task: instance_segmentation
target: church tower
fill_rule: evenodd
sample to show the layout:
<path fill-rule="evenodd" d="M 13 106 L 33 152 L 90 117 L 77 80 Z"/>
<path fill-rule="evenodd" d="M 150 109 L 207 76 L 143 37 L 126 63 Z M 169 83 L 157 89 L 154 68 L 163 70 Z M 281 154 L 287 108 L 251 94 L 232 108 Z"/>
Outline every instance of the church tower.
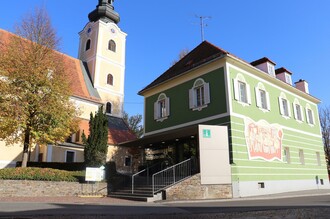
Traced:
<path fill-rule="evenodd" d="M 122 117 L 123 110 L 124 94 L 125 64 L 125 54 L 126 38 L 127 34 L 120 30 L 120 29 L 117 25 L 120 20 L 119 14 L 114 10 L 113 1 L 115 0 L 99 0 L 95 10 L 88 14 L 89 21 L 82 31 L 79 33 L 80 37 L 79 53 L 78 55 L 79 59 L 83 61 L 89 73 L 89 75 L 94 87 L 98 92 L 108 114 L 118 117 Z"/>

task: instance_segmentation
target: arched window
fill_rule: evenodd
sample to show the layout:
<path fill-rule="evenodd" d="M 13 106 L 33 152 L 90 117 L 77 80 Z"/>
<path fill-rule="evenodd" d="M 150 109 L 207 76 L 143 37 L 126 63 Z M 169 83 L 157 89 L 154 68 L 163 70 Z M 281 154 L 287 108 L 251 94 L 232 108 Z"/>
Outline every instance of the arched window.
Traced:
<path fill-rule="evenodd" d="M 113 75 L 112 74 L 108 74 L 107 77 L 107 84 L 109 85 L 113 85 Z"/>
<path fill-rule="evenodd" d="M 106 113 L 111 114 L 112 106 L 113 105 L 109 102 L 107 102 L 106 105 Z"/>
<path fill-rule="evenodd" d="M 116 52 L 116 42 L 115 44 L 114 40 L 110 40 L 108 45 L 108 49 L 114 52 Z"/>
<path fill-rule="evenodd" d="M 85 51 L 89 50 L 91 46 L 91 41 L 89 38 L 86 43 L 86 46 Z"/>

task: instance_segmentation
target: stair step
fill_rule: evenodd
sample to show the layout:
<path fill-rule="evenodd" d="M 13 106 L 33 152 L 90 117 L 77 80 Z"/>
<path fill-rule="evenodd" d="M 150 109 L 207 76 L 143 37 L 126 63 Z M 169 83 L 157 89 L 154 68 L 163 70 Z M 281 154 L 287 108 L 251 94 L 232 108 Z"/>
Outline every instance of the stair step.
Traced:
<path fill-rule="evenodd" d="M 152 198 L 152 196 L 144 196 L 128 195 L 123 195 L 111 194 L 107 196 L 109 197 L 122 199 L 129 200 L 138 201 L 147 202 L 148 200 L 148 198 Z"/>

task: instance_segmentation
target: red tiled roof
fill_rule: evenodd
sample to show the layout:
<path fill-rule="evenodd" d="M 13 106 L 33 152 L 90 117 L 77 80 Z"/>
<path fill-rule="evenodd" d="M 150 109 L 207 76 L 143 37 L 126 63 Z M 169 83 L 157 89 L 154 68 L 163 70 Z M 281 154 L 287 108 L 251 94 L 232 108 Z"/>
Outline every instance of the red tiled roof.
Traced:
<path fill-rule="evenodd" d="M 280 67 L 282 68 L 279 68 L 275 70 L 275 74 L 279 74 L 285 72 L 286 72 L 291 75 L 292 75 L 292 72 L 291 72 L 285 68 L 284 67 Z"/>
<path fill-rule="evenodd" d="M 56 57 L 63 60 L 66 72 L 65 73 L 71 89 L 72 95 L 78 97 L 98 102 L 100 102 L 100 99 L 91 95 L 88 91 L 86 83 L 83 75 L 81 61 L 78 59 L 69 56 L 64 54 L 57 51 L 53 52 L 59 57 Z M 18 36 L 14 34 L 4 30 L 0 29 L 0 43 L 8 44 L 10 38 Z"/>
<path fill-rule="evenodd" d="M 250 63 L 251 65 L 256 66 L 263 63 L 268 62 L 273 63 L 271 64 L 276 65 L 276 63 L 269 59 L 270 58 L 264 57 L 263 58 L 256 60 Z"/>
<path fill-rule="evenodd" d="M 221 56 L 225 54 L 229 54 L 228 52 L 215 46 L 207 41 L 203 41 L 203 42 L 185 56 L 161 75 L 155 80 L 139 92 L 140 95 L 145 91 L 170 79 L 178 76 L 202 64 Z"/>
<path fill-rule="evenodd" d="M 130 141 L 137 139 L 137 138 L 133 132 L 130 129 L 124 120 L 121 118 L 110 116 L 108 116 L 108 125 L 109 129 L 108 136 L 108 143 L 114 145 L 118 145 L 118 144 L 123 142 Z"/>
<path fill-rule="evenodd" d="M 108 144 L 113 145 L 117 145 L 120 143 L 128 141 L 136 140 L 137 138 L 134 134 L 129 128 L 122 118 L 118 118 L 109 116 L 108 119 Z M 87 120 L 80 120 L 79 123 L 79 130 L 81 130 L 81 135 L 83 131 L 86 136 L 90 135 L 89 128 L 89 121 Z"/>

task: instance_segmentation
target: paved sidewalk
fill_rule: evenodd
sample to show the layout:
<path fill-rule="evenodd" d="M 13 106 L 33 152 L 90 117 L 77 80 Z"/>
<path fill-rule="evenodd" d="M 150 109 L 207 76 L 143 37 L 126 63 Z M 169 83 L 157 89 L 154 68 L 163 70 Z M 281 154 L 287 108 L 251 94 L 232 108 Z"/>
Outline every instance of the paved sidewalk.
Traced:
<path fill-rule="evenodd" d="M 3 202 L 24 202 L 45 203 L 51 203 L 72 204 L 100 204 L 104 205 L 123 204 L 138 203 L 140 202 L 121 199 L 117 199 L 108 197 L 80 197 L 76 196 L 64 197 L 63 196 L 59 197 L 49 197 L 46 196 L 42 197 L 0 197 L 0 203 Z"/>
<path fill-rule="evenodd" d="M 108 197 L 79 197 L 75 196 L 67 197 L 49 197 L 45 196 L 43 197 L 0 197 L 0 202 L 23 202 L 46 203 L 58 203 L 81 204 L 101 204 L 105 205 L 120 204 L 124 204 L 143 203 L 143 202 L 112 198 Z M 184 200 L 168 201 L 166 200 L 160 201 L 157 203 L 168 203 L 201 202 L 226 202 L 242 200 L 252 200 L 273 199 L 297 197 L 324 195 L 330 195 L 330 189 L 320 189 L 316 190 L 309 190 L 290 192 L 282 193 L 267 195 L 246 197 L 229 199 L 220 199 L 198 200 Z"/>

